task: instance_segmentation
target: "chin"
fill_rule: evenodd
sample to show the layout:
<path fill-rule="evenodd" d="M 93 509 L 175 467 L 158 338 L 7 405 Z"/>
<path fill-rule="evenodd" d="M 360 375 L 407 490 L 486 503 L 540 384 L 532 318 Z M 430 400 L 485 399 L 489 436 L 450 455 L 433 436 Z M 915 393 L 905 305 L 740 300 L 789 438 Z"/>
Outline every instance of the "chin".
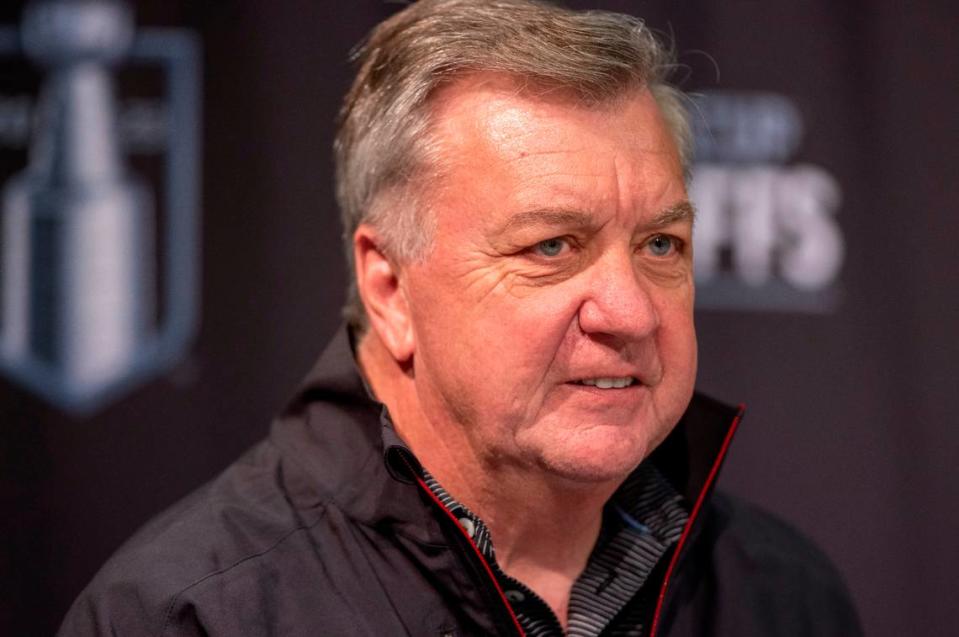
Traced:
<path fill-rule="evenodd" d="M 553 476 L 584 485 L 622 481 L 649 455 L 675 425 L 670 417 L 665 418 L 647 401 L 638 409 L 630 409 L 626 414 L 607 408 L 602 413 L 558 412 L 528 428 L 516 440 L 521 452 L 541 470 Z M 591 426 L 584 426 L 583 422 L 590 422 Z"/>
<path fill-rule="evenodd" d="M 649 442 L 644 440 L 630 440 L 619 430 L 591 436 L 585 440 L 565 441 L 573 444 L 558 446 L 554 442 L 552 447 L 539 454 L 539 464 L 541 468 L 551 474 L 569 481 L 586 485 L 600 483 L 621 482 L 642 462 L 651 450 Z"/>

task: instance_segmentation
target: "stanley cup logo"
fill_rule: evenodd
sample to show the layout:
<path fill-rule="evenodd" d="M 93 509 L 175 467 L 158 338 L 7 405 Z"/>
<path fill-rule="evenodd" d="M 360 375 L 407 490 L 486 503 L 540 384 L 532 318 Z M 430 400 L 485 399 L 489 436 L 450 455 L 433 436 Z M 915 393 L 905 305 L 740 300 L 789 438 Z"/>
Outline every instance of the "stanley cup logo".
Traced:
<path fill-rule="evenodd" d="M 62 3 L 29 6 L 23 19 L 22 40 L 26 53 L 48 71 L 40 100 L 38 127 L 30 148 L 30 166 L 7 186 L 3 203 L 4 237 L 10 237 L 3 252 L 3 280 L 5 319 L 2 348 L 5 359 L 56 370 L 69 394 L 83 394 L 111 382 L 131 366 L 148 329 L 153 303 L 150 289 L 152 253 L 152 208 L 149 194 L 125 173 L 120 157 L 109 64 L 124 55 L 133 37 L 130 15 L 118 4 Z"/>
<path fill-rule="evenodd" d="M 166 191 L 171 192 L 165 295 L 166 316 L 157 321 L 156 223 L 152 190 L 126 167 L 118 132 L 113 71 L 131 52 L 134 41 L 133 16 L 125 4 L 103 0 L 51 0 L 29 4 L 23 15 L 20 36 L 23 53 L 45 73 L 35 113 L 36 126 L 30 140 L 28 167 L 7 182 L 2 199 L 2 253 L 0 259 L 3 316 L 0 349 L 3 367 L 31 388 L 66 408 L 90 409 L 142 377 L 174 362 L 184 352 L 195 325 L 195 203 L 183 200 L 190 188 L 187 160 L 195 160 L 195 140 L 183 141 L 184 134 L 195 134 L 195 130 L 173 127 L 181 141 L 170 145 Z M 157 33 L 141 47 L 140 55 L 147 59 L 164 34 Z M 173 105 L 171 116 L 187 112 Z"/>

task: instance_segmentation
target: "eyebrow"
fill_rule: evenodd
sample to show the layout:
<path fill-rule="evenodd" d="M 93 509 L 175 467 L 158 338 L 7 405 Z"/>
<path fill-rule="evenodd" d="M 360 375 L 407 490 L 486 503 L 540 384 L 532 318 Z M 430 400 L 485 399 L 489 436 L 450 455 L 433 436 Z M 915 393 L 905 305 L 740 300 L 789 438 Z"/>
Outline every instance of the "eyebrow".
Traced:
<path fill-rule="evenodd" d="M 595 220 L 592 216 L 580 211 L 567 209 L 542 208 L 525 211 L 512 215 L 500 230 L 501 234 L 537 225 L 558 226 L 586 229 L 595 226 Z M 682 201 L 663 210 L 645 225 L 652 228 L 661 228 L 676 223 L 688 221 L 692 223 L 695 218 L 695 209 L 690 201 Z"/>
<path fill-rule="evenodd" d="M 512 215 L 502 228 L 501 232 L 508 232 L 536 225 L 561 226 L 580 228 L 589 228 L 595 224 L 591 216 L 583 212 L 569 209 L 560 209 L 545 208 L 525 211 Z"/>
<path fill-rule="evenodd" d="M 675 223 L 688 221 L 692 224 L 695 220 L 695 209 L 691 202 L 687 201 L 683 201 L 667 208 L 658 214 L 654 219 L 649 222 L 648 226 L 656 228 L 664 227 Z"/>

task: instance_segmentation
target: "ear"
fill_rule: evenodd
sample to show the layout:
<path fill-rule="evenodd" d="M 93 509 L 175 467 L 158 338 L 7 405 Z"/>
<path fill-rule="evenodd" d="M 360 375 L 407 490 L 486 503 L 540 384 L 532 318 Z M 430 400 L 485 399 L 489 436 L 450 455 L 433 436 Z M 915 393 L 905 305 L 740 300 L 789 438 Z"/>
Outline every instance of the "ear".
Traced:
<path fill-rule="evenodd" d="M 353 234 L 353 246 L 357 288 L 367 314 L 370 325 L 395 360 L 402 365 L 411 359 L 415 349 L 415 343 L 408 303 L 400 282 L 401 272 L 394 262 L 386 256 L 381 247 L 382 242 L 374 227 L 362 223 Z"/>

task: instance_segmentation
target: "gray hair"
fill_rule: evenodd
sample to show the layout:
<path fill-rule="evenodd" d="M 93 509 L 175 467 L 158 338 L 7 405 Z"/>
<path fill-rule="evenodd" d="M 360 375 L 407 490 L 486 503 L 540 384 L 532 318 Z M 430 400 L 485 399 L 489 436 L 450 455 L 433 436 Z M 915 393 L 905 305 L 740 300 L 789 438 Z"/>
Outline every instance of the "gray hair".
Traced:
<path fill-rule="evenodd" d="M 365 330 L 366 316 L 357 292 L 351 240 L 360 223 L 369 223 L 378 230 L 385 255 L 400 263 L 424 257 L 432 241 L 433 218 L 421 196 L 428 178 L 436 176 L 440 166 L 431 155 L 429 98 L 442 86 L 472 72 L 502 72 L 545 87 L 564 89 L 587 105 L 610 101 L 630 90 L 645 87 L 651 91 L 674 135 L 684 166 L 690 153 L 690 135 L 681 93 L 665 81 L 675 65 L 672 51 L 664 47 L 639 18 L 605 11 L 576 12 L 537 0 L 420 0 L 375 27 L 353 55 L 359 71 L 341 109 L 335 145 L 336 192 L 342 218 L 351 285 L 344 316 L 357 331 Z"/>

